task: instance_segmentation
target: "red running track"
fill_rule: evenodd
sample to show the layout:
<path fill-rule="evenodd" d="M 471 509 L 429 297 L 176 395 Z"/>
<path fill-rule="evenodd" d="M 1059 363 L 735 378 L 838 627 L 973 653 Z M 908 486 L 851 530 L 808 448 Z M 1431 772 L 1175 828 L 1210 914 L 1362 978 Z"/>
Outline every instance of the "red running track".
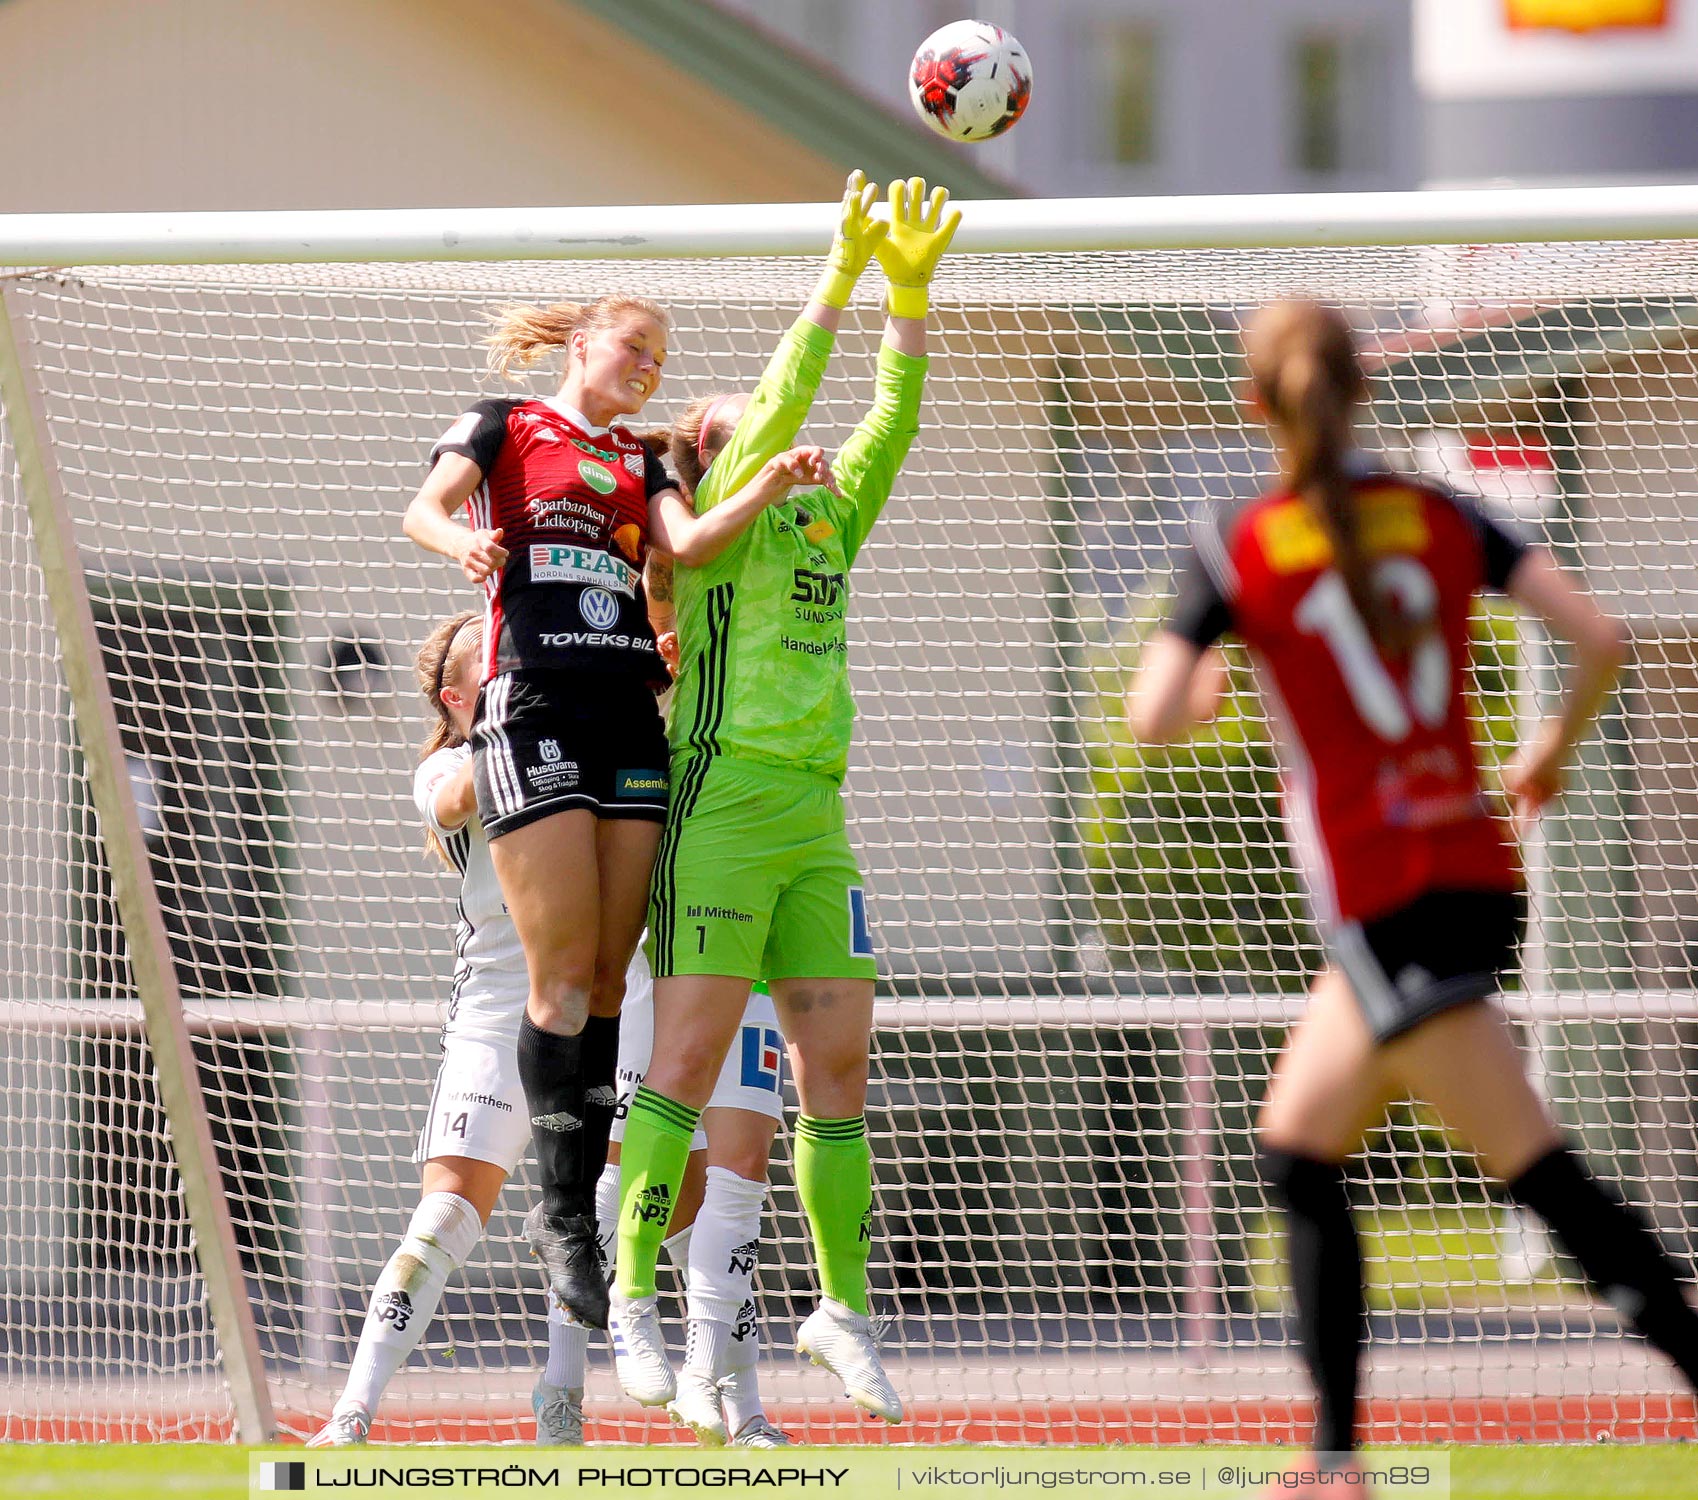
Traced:
<path fill-rule="evenodd" d="M 777 1408 L 772 1417 L 800 1442 L 833 1445 L 855 1442 L 925 1445 L 948 1443 L 1045 1446 L 1244 1444 L 1301 1446 L 1307 1439 L 1312 1418 L 1309 1403 L 1279 1399 L 1174 1403 L 918 1404 L 899 1428 L 809 1408 Z M 1365 1441 L 1378 1444 L 1590 1443 L 1604 1436 L 1615 1442 L 1655 1442 L 1698 1438 L 1698 1409 L 1685 1397 L 1563 1397 L 1400 1398 L 1368 1401 L 1362 1430 Z M 0 1441 L 83 1443 L 232 1441 L 231 1421 L 186 1413 L 178 1417 L 0 1416 Z M 371 1435 L 374 1443 L 445 1442 L 475 1444 L 527 1442 L 535 1431 L 528 1410 L 508 1413 L 437 1414 L 425 1419 L 378 1420 Z M 624 1414 L 587 1425 L 589 1441 L 656 1445 L 688 1442 L 688 1436 L 658 1413 L 644 1418 Z M 320 1418 L 298 1413 L 279 1413 L 284 1430 L 311 1432 Z"/>

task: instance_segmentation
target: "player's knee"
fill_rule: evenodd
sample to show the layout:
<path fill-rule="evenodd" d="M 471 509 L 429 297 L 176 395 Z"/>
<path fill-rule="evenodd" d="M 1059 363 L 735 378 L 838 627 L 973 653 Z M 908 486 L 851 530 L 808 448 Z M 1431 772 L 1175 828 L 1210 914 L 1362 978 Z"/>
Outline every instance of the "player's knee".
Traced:
<path fill-rule="evenodd" d="M 687 1083 L 697 1092 L 710 1092 L 723 1063 L 724 1049 L 716 1043 L 716 1039 L 700 1032 L 682 1031 L 665 1039 L 665 1060 L 657 1056 L 650 1068 L 650 1086 L 656 1075 Z"/>
<path fill-rule="evenodd" d="M 627 969 L 625 965 L 614 966 L 610 963 L 598 962 L 590 989 L 589 1002 L 590 1013 L 601 1016 L 617 1015 L 621 1008 L 627 988 Z"/>
<path fill-rule="evenodd" d="M 729 1145 L 710 1139 L 710 1172 L 722 1170 L 743 1182 L 756 1185 L 764 1194 L 768 1165 L 769 1149 L 766 1143 L 753 1141 L 732 1141 Z"/>
<path fill-rule="evenodd" d="M 572 1035 L 582 1030 L 589 1013 L 591 995 L 590 986 L 581 978 L 564 972 L 533 972 L 528 1010 L 533 1022 L 544 1030 L 563 1035 Z"/>
<path fill-rule="evenodd" d="M 834 1046 L 826 1049 L 812 1048 L 799 1051 L 796 1070 L 798 1088 L 805 1112 L 820 1118 L 847 1118 L 863 1112 L 866 1100 L 868 1063 L 865 1052 Z"/>

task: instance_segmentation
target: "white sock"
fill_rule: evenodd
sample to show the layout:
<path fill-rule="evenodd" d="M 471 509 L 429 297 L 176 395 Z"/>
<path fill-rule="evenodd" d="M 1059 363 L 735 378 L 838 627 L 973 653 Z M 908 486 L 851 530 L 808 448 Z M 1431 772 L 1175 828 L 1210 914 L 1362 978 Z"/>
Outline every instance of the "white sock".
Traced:
<path fill-rule="evenodd" d="M 728 1371 L 727 1357 L 740 1312 L 750 1300 L 766 1193 L 765 1183 L 749 1181 L 722 1167 L 708 1167 L 703 1204 L 695 1220 L 687 1280 L 689 1329 L 685 1367 L 717 1379 Z"/>
<path fill-rule="evenodd" d="M 611 1279 L 615 1264 L 618 1222 L 620 1167 L 616 1161 L 605 1165 L 597 1184 L 595 1195 L 595 1210 L 597 1234 L 605 1267 Z"/>
<path fill-rule="evenodd" d="M 448 1277 L 464 1262 L 482 1234 L 482 1226 L 475 1208 L 461 1196 L 440 1192 L 427 1195 L 418 1206 L 401 1243 L 378 1278 L 342 1398 L 334 1409 L 339 1413 L 355 1404 L 372 1413 L 390 1380 L 419 1341 L 434 1312 Z"/>
<path fill-rule="evenodd" d="M 727 1373 L 718 1381 L 728 1432 L 733 1436 L 754 1417 L 766 1415 L 759 1390 L 757 1369 L 761 1340 L 755 1305 L 751 1297 L 742 1308 L 735 1324 L 732 1341 L 726 1355 Z"/>
<path fill-rule="evenodd" d="M 543 1374 L 544 1382 L 556 1388 L 581 1391 L 584 1387 L 589 1329 L 569 1316 L 553 1297 L 548 1296 L 548 1355 Z"/>

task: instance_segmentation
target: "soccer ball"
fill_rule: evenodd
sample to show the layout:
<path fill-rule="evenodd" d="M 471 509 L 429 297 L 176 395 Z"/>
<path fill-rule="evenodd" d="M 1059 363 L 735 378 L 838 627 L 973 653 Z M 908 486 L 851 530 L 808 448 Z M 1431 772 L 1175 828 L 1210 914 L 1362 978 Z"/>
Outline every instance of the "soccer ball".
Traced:
<path fill-rule="evenodd" d="M 1019 119 L 1029 101 L 1032 77 L 1031 63 L 1018 40 L 1000 26 L 964 19 L 937 30 L 920 45 L 911 64 L 909 91 L 915 109 L 926 123 L 945 137 L 962 142 L 983 141 L 1005 133 Z"/>

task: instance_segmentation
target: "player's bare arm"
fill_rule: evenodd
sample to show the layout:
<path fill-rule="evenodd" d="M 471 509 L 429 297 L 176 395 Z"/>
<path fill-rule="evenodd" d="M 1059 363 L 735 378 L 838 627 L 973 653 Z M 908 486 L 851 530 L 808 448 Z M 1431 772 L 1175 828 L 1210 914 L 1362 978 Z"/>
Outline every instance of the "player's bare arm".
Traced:
<path fill-rule="evenodd" d="M 468 758 L 458 769 L 443 779 L 434 792 L 432 807 L 437 822 L 446 832 L 454 832 L 465 826 L 476 810 L 473 762 Z"/>
<path fill-rule="evenodd" d="M 1224 659 L 1218 650 L 1202 650 L 1179 634 L 1162 631 L 1147 646 L 1137 674 L 1126 695 L 1125 710 L 1128 727 L 1135 738 L 1147 744 L 1168 744 L 1183 738 L 1192 728 L 1213 719 L 1225 690 L 1228 675 Z"/>
<path fill-rule="evenodd" d="M 662 490 L 650 499 L 650 525 L 653 542 L 685 566 L 698 567 L 712 561 L 741 536 L 761 510 L 785 499 L 795 487 L 835 489 L 830 463 L 821 448 L 802 445 L 775 456 L 764 463 L 751 480 L 732 496 L 699 517 L 677 489 Z"/>
<path fill-rule="evenodd" d="M 1630 646 L 1624 625 L 1600 611 L 1589 595 L 1561 570 L 1547 552 L 1530 549 L 1509 579 L 1509 595 L 1539 618 L 1555 636 L 1572 642 L 1575 656 L 1560 704 L 1533 732 L 1525 746 L 1504 770 L 1503 781 L 1520 823 L 1531 819 L 1562 790 L 1566 768 L 1575 748 L 1603 708 L 1629 656 Z"/>
<path fill-rule="evenodd" d="M 403 521 L 403 532 L 419 546 L 459 563 L 469 581 L 479 585 L 505 565 L 508 554 L 501 545 L 502 529 L 486 530 L 469 528 L 452 519 L 483 481 L 482 470 L 468 458 L 453 452 L 442 455 L 409 505 Z"/>

